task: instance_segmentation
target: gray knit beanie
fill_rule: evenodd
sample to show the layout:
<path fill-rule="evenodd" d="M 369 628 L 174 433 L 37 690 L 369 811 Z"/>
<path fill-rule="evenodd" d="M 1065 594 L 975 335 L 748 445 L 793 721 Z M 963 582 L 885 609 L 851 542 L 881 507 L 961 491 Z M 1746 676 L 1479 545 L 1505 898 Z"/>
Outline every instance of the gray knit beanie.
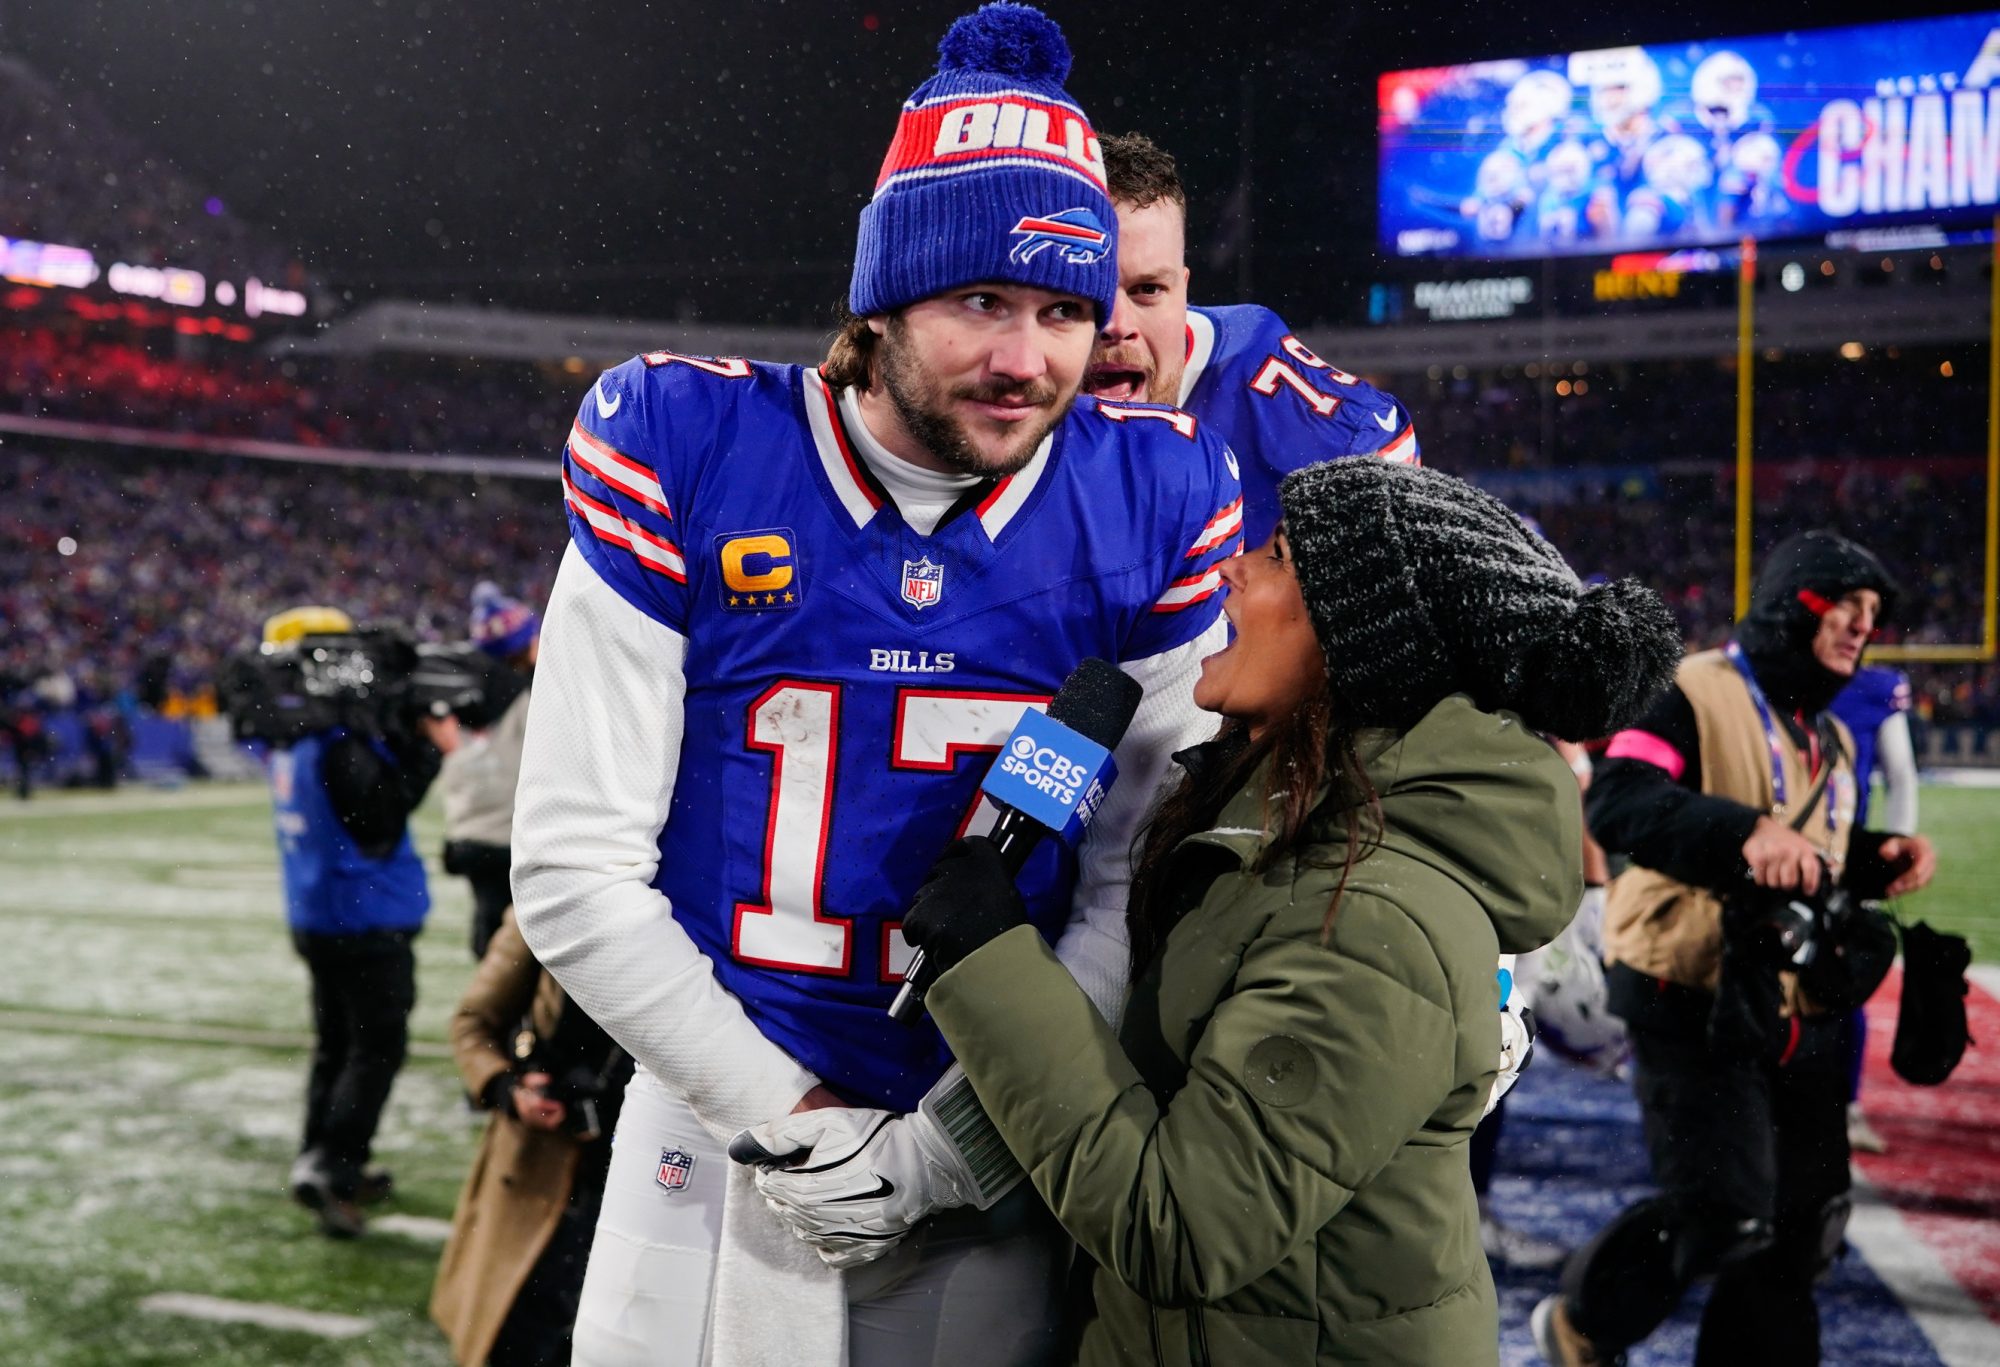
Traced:
<path fill-rule="evenodd" d="M 1659 596 L 1631 578 L 1586 589 L 1560 554 L 1499 501 L 1445 472 L 1377 459 L 1349 458 L 1306 466 L 1285 477 L 1278 490 L 1286 531 L 1305 601 L 1323 651 L 1338 716 L 1357 724 L 1408 728 L 1450 693 L 1466 692 L 1481 709 L 1513 709 L 1533 728 L 1578 741 L 1606 735 L 1631 722 L 1670 681 L 1683 652 L 1679 627 Z"/>

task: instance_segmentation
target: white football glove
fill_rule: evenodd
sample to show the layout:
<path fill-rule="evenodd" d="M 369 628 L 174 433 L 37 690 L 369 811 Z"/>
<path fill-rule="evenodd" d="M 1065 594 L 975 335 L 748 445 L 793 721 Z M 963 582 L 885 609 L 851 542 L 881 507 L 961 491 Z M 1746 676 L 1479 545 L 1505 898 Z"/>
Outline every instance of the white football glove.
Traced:
<path fill-rule="evenodd" d="M 1535 1028 L 1533 1012 L 1524 1005 L 1522 995 L 1518 991 L 1511 994 L 1501 1011 L 1501 1044 L 1499 1068 L 1489 1091 L 1482 1117 L 1491 1114 L 1528 1066 L 1533 1056 Z"/>
<path fill-rule="evenodd" d="M 788 1115 L 738 1134 L 728 1147 L 732 1159 L 755 1166 L 753 1180 L 767 1203 L 830 1267 L 857 1267 L 884 1255 L 923 1218 L 939 1210 L 966 1205 L 986 1210 L 1023 1175 L 979 1106 L 961 1070 L 955 1066 L 924 1099 L 918 1111 L 903 1116 L 873 1108 L 825 1108 Z"/>

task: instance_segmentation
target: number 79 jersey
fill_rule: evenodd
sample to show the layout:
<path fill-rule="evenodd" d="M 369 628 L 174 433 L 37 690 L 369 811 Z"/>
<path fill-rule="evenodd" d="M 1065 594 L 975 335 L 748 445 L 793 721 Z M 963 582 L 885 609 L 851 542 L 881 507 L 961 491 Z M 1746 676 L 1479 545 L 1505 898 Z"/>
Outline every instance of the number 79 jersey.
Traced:
<path fill-rule="evenodd" d="M 1188 313 L 1188 356 L 1181 387 L 1180 406 L 1217 431 L 1241 463 L 1245 544 L 1254 548 L 1268 539 L 1280 518 L 1276 487 L 1285 474 L 1306 464 L 1367 453 L 1415 464 L 1421 455 L 1410 416 L 1394 397 L 1319 358 L 1292 335 L 1280 316 L 1258 305 L 1189 308 Z"/>
<path fill-rule="evenodd" d="M 1081 659 L 1140 660 L 1192 642 L 1217 618 L 1221 562 L 1240 547 L 1241 498 L 1231 457 L 1193 418 L 1170 408 L 1080 400 L 1020 473 L 976 487 L 926 536 L 915 532 L 858 457 L 839 398 L 812 369 L 654 352 L 606 373 L 585 399 L 563 455 L 565 495 L 573 542 L 596 573 L 636 608 L 688 639 L 682 749 L 654 885 L 670 899 L 677 919 L 765 1035 L 851 1099 L 909 1110 L 941 1073 L 948 1056 L 933 1026 L 910 1030 L 885 1017 L 908 956 L 899 921 L 935 856 L 976 821 L 979 780 L 1024 708 L 1043 707 Z M 1047 841 L 1018 880 L 1034 924 L 1052 941 L 1069 915 L 1076 869 L 1073 854 Z"/>

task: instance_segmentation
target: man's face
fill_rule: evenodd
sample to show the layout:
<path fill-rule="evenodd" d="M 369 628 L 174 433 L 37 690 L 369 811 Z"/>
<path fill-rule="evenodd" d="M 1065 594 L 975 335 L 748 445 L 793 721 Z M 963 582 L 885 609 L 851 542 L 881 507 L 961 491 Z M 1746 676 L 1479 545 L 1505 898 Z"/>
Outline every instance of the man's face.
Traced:
<path fill-rule="evenodd" d="M 1094 305 L 1081 297 L 1010 283 L 981 283 L 927 299 L 869 324 L 883 338 L 878 349 L 880 382 L 902 426 L 940 470 L 998 478 L 1019 471 L 1069 409 L 1079 391 L 1094 335 Z"/>
<path fill-rule="evenodd" d="M 1159 200 L 1144 208 L 1118 202 L 1120 286 L 1112 317 L 1099 334 L 1085 383 L 1088 392 L 1105 399 L 1177 404 L 1186 362 L 1187 294 L 1188 269 L 1185 265 L 1184 211 L 1169 200 Z"/>
<path fill-rule="evenodd" d="M 1824 668 L 1843 676 L 1852 676 L 1858 668 L 1864 648 L 1873 634 L 1881 609 L 1881 597 L 1875 590 L 1862 588 L 1850 591 L 1837 600 L 1823 613 L 1812 646 L 1815 657 Z"/>

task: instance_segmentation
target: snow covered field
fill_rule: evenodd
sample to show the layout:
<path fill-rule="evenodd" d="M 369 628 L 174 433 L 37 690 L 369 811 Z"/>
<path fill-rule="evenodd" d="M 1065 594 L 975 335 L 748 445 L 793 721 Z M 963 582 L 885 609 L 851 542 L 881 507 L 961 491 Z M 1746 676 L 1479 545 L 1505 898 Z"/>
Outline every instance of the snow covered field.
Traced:
<path fill-rule="evenodd" d="M 414 1055 L 397 1085 L 379 1138 L 378 1159 L 395 1171 L 399 1190 L 362 1242 L 330 1243 L 282 1190 L 296 1135 L 308 1025 L 305 975 L 285 936 L 266 796 L 258 786 L 212 786 L 173 793 L 45 794 L 28 804 L 0 801 L 0 1144 L 0 1362 L 13 1367 L 154 1364 L 446 1364 L 443 1342 L 424 1316 L 440 1237 L 481 1124 L 463 1105 L 444 1047 L 444 1023 L 470 975 L 464 885 L 434 867 L 440 838 L 434 802 L 418 817 L 419 846 L 430 860 L 436 908 L 420 945 Z M 2000 1363 L 2000 1282 L 1980 1275 L 2000 1232 L 2000 1030 L 1974 1027 L 1985 1044 L 1945 1092 L 1884 1092 L 1876 1121 L 1903 1153 L 1863 1167 L 1869 1186 L 1854 1228 L 1859 1245 L 1827 1282 L 1829 1361 L 1864 1366 Z M 1496 1195 L 1507 1218 L 1542 1237 L 1574 1245 L 1645 1185 L 1644 1157 L 1628 1092 L 1544 1058 L 1525 1078 L 1511 1107 Z M 1968 931 L 1992 959 L 2000 793 L 1926 790 L 1948 875 L 1912 912 Z M 1525 1317 L 1554 1274 L 1501 1275 L 1504 1362 L 1534 1363 Z M 1687 1311 L 1632 1361 L 1646 1367 L 1688 1361 L 1694 1317 Z M 1876 1060 L 1868 1086 L 1887 1084 Z"/>

